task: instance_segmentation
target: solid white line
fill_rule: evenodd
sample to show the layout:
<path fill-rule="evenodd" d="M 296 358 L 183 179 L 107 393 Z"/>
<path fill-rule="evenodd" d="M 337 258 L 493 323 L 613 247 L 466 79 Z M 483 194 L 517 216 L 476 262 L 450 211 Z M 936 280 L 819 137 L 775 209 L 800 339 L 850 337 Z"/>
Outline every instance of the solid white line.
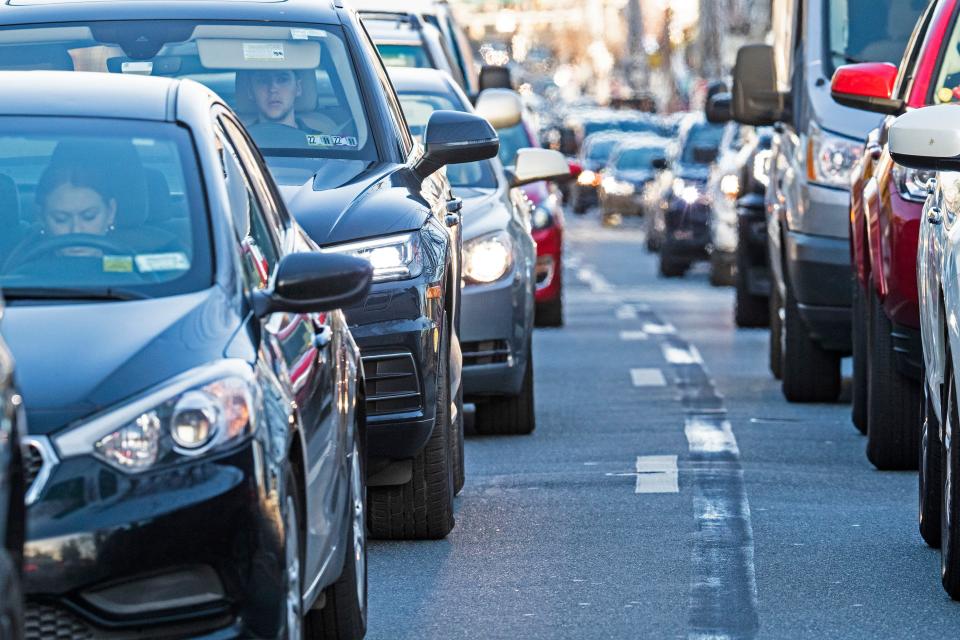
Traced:
<path fill-rule="evenodd" d="M 635 308 L 631 305 L 623 305 L 618 307 L 616 311 L 616 317 L 618 320 L 637 319 L 637 312 Z"/>
<path fill-rule="evenodd" d="M 703 360 L 699 352 L 695 346 L 690 345 L 686 348 L 680 348 L 668 343 L 662 343 L 661 348 L 664 357 L 668 363 L 677 365 L 698 364 L 702 364 Z"/>
<path fill-rule="evenodd" d="M 663 493 L 679 493 L 678 478 L 677 455 L 664 455 L 662 456 L 643 456 L 636 459 L 636 479 L 635 494 Z"/>
<path fill-rule="evenodd" d="M 635 368 L 630 371 L 633 386 L 637 387 L 666 386 L 666 380 L 661 370 L 654 368 Z"/>
<path fill-rule="evenodd" d="M 642 341 L 647 339 L 647 334 L 642 331 L 621 331 L 619 335 L 621 341 Z"/>

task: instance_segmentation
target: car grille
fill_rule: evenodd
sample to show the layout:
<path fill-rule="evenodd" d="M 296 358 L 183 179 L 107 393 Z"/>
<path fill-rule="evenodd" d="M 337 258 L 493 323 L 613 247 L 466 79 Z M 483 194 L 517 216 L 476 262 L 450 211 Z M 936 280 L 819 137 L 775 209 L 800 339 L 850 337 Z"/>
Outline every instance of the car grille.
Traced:
<path fill-rule="evenodd" d="M 367 416 L 373 416 L 394 413 L 416 411 L 421 408 L 422 401 L 415 361 L 410 352 L 394 352 L 390 353 L 362 355 L 367 399 L 366 404 Z"/>
<path fill-rule="evenodd" d="M 469 342 L 461 344 L 462 355 L 463 359 L 463 366 L 480 365 L 504 363 L 508 362 L 511 357 L 511 351 L 507 341 L 497 340 L 495 341 Z"/>
<path fill-rule="evenodd" d="M 25 483 L 28 488 L 32 485 L 41 471 L 44 461 L 43 454 L 38 444 L 34 442 L 30 442 L 25 446 L 24 457 L 24 463 Z"/>
<path fill-rule="evenodd" d="M 27 602 L 24 618 L 24 640 L 82 640 L 95 638 L 92 629 L 73 614 L 61 608 L 43 603 Z"/>

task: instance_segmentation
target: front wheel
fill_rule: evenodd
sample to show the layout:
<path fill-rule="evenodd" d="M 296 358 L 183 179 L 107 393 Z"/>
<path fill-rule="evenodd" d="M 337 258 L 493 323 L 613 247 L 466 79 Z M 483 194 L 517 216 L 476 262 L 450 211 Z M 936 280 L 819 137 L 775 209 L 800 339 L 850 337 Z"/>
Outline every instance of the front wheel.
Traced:
<path fill-rule="evenodd" d="M 563 312 L 563 306 L 562 279 L 558 285 L 557 295 L 554 299 L 544 302 L 536 304 L 535 311 L 535 325 L 538 327 L 560 327 L 564 325 Z"/>
<path fill-rule="evenodd" d="M 952 368 L 947 378 L 946 400 L 943 415 L 945 422 L 943 430 L 944 437 L 941 446 L 941 485 L 942 489 L 941 534 L 941 578 L 943 587 L 952 599 L 960 601 L 960 475 L 960 447 L 956 446 L 957 440 L 960 435 L 960 415 L 958 415 L 955 377 Z"/>
<path fill-rule="evenodd" d="M 919 455 L 919 528 L 921 536 L 928 545 L 934 548 L 939 548 L 941 543 L 941 511 L 942 495 L 940 426 L 933 409 L 926 384 L 924 384 L 924 415 Z"/>
<path fill-rule="evenodd" d="M 735 321 L 738 327 L 764 327 L 770 325 L 769 302 L 767 297 L 752 294 L 750 290 L 750 271 L 752 266 L 749 257 L 749 240 L 745 222 L 741 220 L 738 224 L 738 245 L 735 256 L 734 283 L 736 295 L 735 300 Z"/>
<path fill-rule="evenodd" d="M 778 380 L 782 379 L 782 304 L 778 286 L 775 282 L 772 286 L 768 307 L 770 332 L 769 337 L 769 360 L 768 364 L 770 371 L 774 378 Z"/>
<path fill-rule="evenodd" d="M 868 314 L 865 308 L 866 294 L 854 275 L 852 286 L 852 337 L 853 365 L 852 388 L 852 421 L 855 427 L 863 434 L 867 434 L 867 403 L 868 397 L 867 385 L 869 353 L 867 343 L 867 326 Z"/>
<path fill-rule="evenodd" d="M 840 358 L 837 354 L 824 350 L 811 336 L 800 315 L 798 303 L 788 283 L 784 308 L 784 317 L 781 329 L 782 383 L 782 390 L 785 397 L 789 402 L 805 403 L 810 402 L 835 402 L 840 394 L 842 381 L 841 377 Z"/>
<path fill-rule="evenodd" d="M 518 395 L 510 397 L 493 399 L 477 404 L 474 424 L 476 432 L 483 435 L 524 435 L 532 433 L 536 428 L 534 394 L 534 370 L 532 346 L 528 346 L 527 364 L 521 390 Z"/>

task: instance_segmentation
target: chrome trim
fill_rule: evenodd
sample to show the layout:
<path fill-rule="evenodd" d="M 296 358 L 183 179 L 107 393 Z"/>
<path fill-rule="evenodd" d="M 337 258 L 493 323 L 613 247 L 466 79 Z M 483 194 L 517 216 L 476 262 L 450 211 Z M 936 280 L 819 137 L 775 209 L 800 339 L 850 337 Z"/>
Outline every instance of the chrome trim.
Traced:
<path fill-rule="evenodd" d="M 28 507 L 36 501 L 46 484 L 53 469 L 59 460 L 49 439 L 45 436 L 26 436 L 23 440 L 23 446 L 27 447 L 34 446 L 40 453 L 42 461 L 40 470 L 27 490 L 25 494 L 25 503 Z"/>

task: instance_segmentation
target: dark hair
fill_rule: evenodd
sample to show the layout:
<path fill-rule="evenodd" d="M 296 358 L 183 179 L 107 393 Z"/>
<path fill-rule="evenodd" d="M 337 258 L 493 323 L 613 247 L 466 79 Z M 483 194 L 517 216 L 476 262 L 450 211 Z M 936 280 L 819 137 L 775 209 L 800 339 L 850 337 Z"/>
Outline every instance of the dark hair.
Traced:
<path fill-rule="evenodd" d="M 65 163 L 54 163 L 47 167 L 38 183 L 36 193 L 36 202 L 42 208 L 50 195 L 60 186 L 68 184 L 75 187 L 88 188 L 99 194 L 106 204 L 116 197 L 114 186 L 107 173 L 101 167 L 86 165 L 80 165 Z"/>

